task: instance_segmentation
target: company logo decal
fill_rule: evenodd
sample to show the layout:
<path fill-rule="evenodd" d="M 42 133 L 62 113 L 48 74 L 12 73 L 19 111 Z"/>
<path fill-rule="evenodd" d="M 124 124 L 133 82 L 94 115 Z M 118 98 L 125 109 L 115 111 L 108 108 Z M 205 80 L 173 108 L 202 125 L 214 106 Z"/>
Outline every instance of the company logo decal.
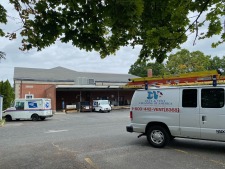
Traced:
<path fill-rule="evenodd" d="M 163 96 L 163 93 L 159 91 L 148 91 L 148 95 L 147 99 L 154 99 L 152 98 L 157 99 L 162 96 Z"/>
<path fill-rule="evenodd" d="M 31 108 L 37 108 L 38 107 L 36 102 L 31 101 L 29 102 L 28 103 L 28 107 Z"/>
<path fill-rule="evenodd" d="M 50 107 L 50 103 L 48 102 L 45 103 L 45 108 L 49 108 Z"/>
<path fill-rule="evenodd" d="M 154 91 L 147 91 L 146 93 L 147 95 L 145 100 L 144 101 L 140 101 L 139 104 L 141 105 L 145 105 L 147 106 L 152 105 L 150 106 L 155 105 L 167 106 L 172 105 L 172 104 L 171 100 L 165 99 L 165 97 L 163 96 L 165 96 L 163 92 L 159 91 L 158 91 L 152 90 Z"/>

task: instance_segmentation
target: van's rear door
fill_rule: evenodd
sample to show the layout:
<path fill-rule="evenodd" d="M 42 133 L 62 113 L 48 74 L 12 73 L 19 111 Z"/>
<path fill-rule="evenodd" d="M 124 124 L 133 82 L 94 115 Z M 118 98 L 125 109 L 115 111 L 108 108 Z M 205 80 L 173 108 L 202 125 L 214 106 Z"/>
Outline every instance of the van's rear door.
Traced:
<path fill-rule="evenodd" d="M 200 116 L 201 134 L 201 138 L 203 139 L 218 140 L 225 141 L 225 114 L 224 99 L 225 95 L 224 92 L 224 88 L 217 88 L 213 87 L 215 88 L 209 88 L 201 89 L 201 101 Z"/>

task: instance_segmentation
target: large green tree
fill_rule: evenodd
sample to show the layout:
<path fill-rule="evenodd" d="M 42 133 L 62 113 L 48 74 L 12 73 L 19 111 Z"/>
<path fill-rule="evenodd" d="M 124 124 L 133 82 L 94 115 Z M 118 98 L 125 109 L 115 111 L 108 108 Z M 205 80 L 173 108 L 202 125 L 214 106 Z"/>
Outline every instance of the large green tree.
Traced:
<path fill-rule="evenodd" d="M 144 61 L 139 59 L 132 65 L 131 66 L 128 73 L 134 75 L 141 77 L 146 77 L 147 75 L 148 70 L 151 69 L 152 69 L 152 75 L 155 76 L 163 76 L 164 74 L 165 69 L 164 64 L 156 62 L 156 63 Z"/>
<path fill-rule="evenodd" d="M 58 40 L 65 43 L 70 42 L 75 46 L 88 51 L 94 50 L 99 52 L 102 58 L 114 53 L 122 46 L 131 46 L 142 45 L 139 57 L 140 59 L 155 58 L 157 62 L 162 62 L 167 56 L 166 54 L 179 46 L 187 40 L 187 29 L 196 33 L 196 38 L 210 38 L 214 35 L 221 35 L 220 41 L 213 44 L 214 47 L 225 41 L 225 33 L 223 33 L 223 27 L 220 19 L 225 13 L 224 6 L 224 1 L 214 0 L 124 0 L 9 0 L 18 12 L 22 20 L 23 26 L 20 33 L 23 37 L 21 50 L 28 50 L 35 47 L 39 50 L 53 44 Z M 197 15 L 191 22 L 189 16 L 190 12 L 195 12 Z M 205 32 L 201 27 L 209 20 L 208 28 Z M 199 19 L 203 12 L 207 15 L 201 23 Z M 11 39 L 17 37 L 15 32 L 7 36 Z M 4 9 L 0 8 L 0 13 L 5 14 Z"/>
<path fill-rule="evenodd" d="M 3 110 L 4 110 L 9 107 L 10 107 L 11 103 L 14 99 L 15 95 L 14 96 L 14 91 L 10 84 L 10 83 L 7 79 L 5 82 L 1 81 L 0 84 L 0 94 L 3 95 Z"/>
<path fill-rule="evenodd" d="M 203 53 L 199 51 L 189 52 L 188 50 L 184 49 L 181 50 L 174 54 L 169 55 L 168 60 L 166 64 L 166 68 L 170 75 L 171 74 L 178 74 L 191 72 L 195 72 L 209 70 L 210 64 L 210 60 L 211 56 L 204 55 Z"/>
<path fill-rule="evenodd" d="M 157 63 L 142 61 L 139 59 L 132 65 L 131 66 L 128 73 L 142 77 L 146 77 L 147 75 L 147 71 L 148 69 L 152 69 L 153 75 L 154 77 L 158 76 L 171 75 L 186 73 L 193 72 L 205 71 L 210 70 L 216 70 L 220 68 L 224 69 L 225 71 L 225 55 L 221 58 L 217 56 L 211 58 L 211 56 L 205 55 L 202 52 L 198 51 L 190 52 L 186 49 L 182 49 L 173 54 L 170 54 L 165 64 L 156 62 Z"/>
<path fill-rule="evenodd" d="M 225 69 L 225 56 L 224 56 L 221 58 L 217 56 L 213 57 L 210 61 L 210 65 L 209 69 L 212 70 L 214 70 L 222 68 L 224 71 Z"/>

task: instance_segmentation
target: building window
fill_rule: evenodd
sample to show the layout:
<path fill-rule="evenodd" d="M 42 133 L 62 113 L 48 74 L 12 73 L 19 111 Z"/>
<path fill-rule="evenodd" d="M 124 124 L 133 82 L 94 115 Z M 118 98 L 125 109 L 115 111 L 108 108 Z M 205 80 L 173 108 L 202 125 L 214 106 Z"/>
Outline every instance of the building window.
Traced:
<path fill-rule="evenodd" d="M 31 99 L 35 97 L 34 96 L 33 94 L 25 94 L 25 98 L 27 99 Z"/>

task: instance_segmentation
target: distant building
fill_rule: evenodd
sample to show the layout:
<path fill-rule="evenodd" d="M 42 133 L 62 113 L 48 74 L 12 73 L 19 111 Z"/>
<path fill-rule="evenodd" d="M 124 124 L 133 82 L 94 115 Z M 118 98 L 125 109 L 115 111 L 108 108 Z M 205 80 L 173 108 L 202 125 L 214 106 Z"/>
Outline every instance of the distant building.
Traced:
<path fill-rule="evenodd" d="M 112 105 L 130 105 L 131 98 L 135 89 L 127 88 L 122 88 L 128 81 L 128 79 L 138 77 L 128 74 L 121 74 L 101 73 L 97 73 L 79 72 L 61 67 L 57 67 L 50 69 L 24 68 L 18 67 L 14 67 L 14 74 L 15 96 L 17 98 L 52 98 L 52 107 L 54 111 L 61 110 L 67 106 L 65 105 L 75 105 L 82 101 L 87 101 L 92 103 L 92 100 L 101 99 L 106 99 L 110 100 Z"/>

